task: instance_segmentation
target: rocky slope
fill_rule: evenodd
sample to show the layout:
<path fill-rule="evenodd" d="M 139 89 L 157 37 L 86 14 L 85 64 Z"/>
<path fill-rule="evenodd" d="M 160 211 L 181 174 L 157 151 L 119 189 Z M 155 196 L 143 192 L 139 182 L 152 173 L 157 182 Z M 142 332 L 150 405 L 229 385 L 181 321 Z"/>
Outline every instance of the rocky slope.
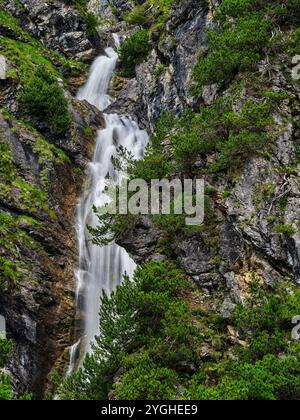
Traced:
<path fill-rule="evenodd" d="M 245 301 L 254 281 L 271 291 L 280 283 L 296 289 L 300 281 L 299 190 L 299 82 L 291 78 L 291 52 L 284 48 L 276 46 L 277 32 L 269 30 L 275 43 L 264 48 L 256 60 L 255 70 L 243 71 L 237 65 L 228 79 L 218 80 L 212 76 L 198 87 L 193 74 L 195 64 L 209 56 L 207 30 L 217 27 L 216 8 L 220 2 L 213 0 L 176 0 L 167 15 L 158 14 L 160 26 L 127 15 L 141 2 L 118 0 L 92 0 L 89 7 L 101 17 L 97 50 L 112 42 L 111 34 L 117 32 L 123 41 L 146 26 L 151 38 L 149 53 L 138 62 L 132 76 L 125 75 L 121 64 L 113 83 L 114 104 L 107 111 L 130 115 L 152 135 L 163 111 L 169 111 L 178 116 L 188 107 L 192 112 L 179 126 L 163 123 L 166 133 L 160 139 L 158 133 L 152 138 L 161 142 L 153 154 L 155 162 L 146 158 L 142 165 L 155 171 L 160 162 L 168 162 L 173 169 L 167 176 L 204 178 L 206 183 L 206 216 L 204 224 L 199 230 L 186 232 L 171 219 L 162 223 L 147 216 L 131 218 L 123 232 L 117 231 L 117 239 L 139 263 L 154 260 L 175 260 L 201 292 L 196 298 L 187 294 L 190 305 L 220 315 L 223 321 L 229 319 L 237 303 Z M 74 63 L 62 65 L 62 59 L 44 53 L 64 77 L 64 87 L 73 123 L 64 136 L 53 135 L 49 127 L 20 108 L 17 99 L 21 86 L 16 65 L 5 42 L 0 47 L 9 62 L 9 75 L 1 81 L 0 104 L 6 109 L 1 121 L 1 141 L 6 162 L 13 162 L 10 178 L 0 170 L 1 178 L 17 195 L 10 197 L 5 189 L 1 193 L 1 210 L 7 218 L 2 233 L 1 254 L 6 259 L 2 269 L 5 288 L 0 294 L 1 307 L 8 323 L 8 329 L 16 343 L 12 364 L 18 391 L 32 390 L 40 397 L 45 384 L 45 378 L 67 358 L 66 348 L 71 342 L 73 309 L 73 269 L 76 256 L 73 231 L 74 206 L 83 178 L 81 171 L 90 153 L 93 135 L 87 127 L 101 127 L 101 116 L 86 104 L 79 104 L 68 91 L 75 92 L 83 74 Z M 5 1 L 4 5 L 32 36 L 38 37 L 46 48 L 61 52 L 64 56 L 89 62 L 96 52 L 92 39 L 85 34 L 85 24 L 78 12 L 63 4 L 52 2 L 41 10 L 39 1 Z M 201 363 L 207 360 L 219 360 L 228 355 L 228 343 L 238 342 L 236 332 L 229 327 L 225 333 L 226 349 L 221 357 L 214 337 L 205 337 L 200 352 Z M 2 37 L 30 43 L 22 31 L 8 20 L 0 25 Z M 206 134 L 212 142 L 219 136 L 226 139 L 228 149 L 219 145 L 192 149 L 194 137 L 199 142 Z M 56 145 L 65 153 L 55 160 L 41 156 L 39 144 Z M 235 147 L 228 136 L 241 133 L 258 142 Z M 16 178 L 43 191 L 43 195 L 27 190 L 12 181 Z M 184 139 L 192 142 L 188 152 L 175 135 L 186 127 Z M 18 245 L 11 250 L 4 238 L 17 232 L 18 239 L 7 241 Z M 215 126 L 204 124 L 202 111 L 208 112 Z M 246 42 L 244 50 L 257 48 L 255 39 L 252 45 Z M 266 141 L 263 146 L 257 140 L 257 132 Z M 49 181 L 46 192 L 44 166 Z M 198 123 L 196 135 L 189 137 Z M 227 110 L 218 114 L 219 106 Z M 227 56 L 223 63 L 232 64 Z M 283 25 L 283 33 L 291 34 Z M 36 127 L 28 127 L 23 120 Z M 59 151 L 51 149 L 55 157 Z M 177 167 L 171 166 L 176 158 Z M 185 151 L 184 163 L 181 154 Z"/>
<path fill-rule="evenodd" d="M 14 347 L 10 364 L 15 392 L 19 395 L 31 391 L 36 399 L 43 396 L 51 381 L 52 372 L 64 373 L 68 360 L 68 349 L 74 340 L 74 269 L 77 258 L 76 236 L 74 230 L 76 205 L 85 177 L 86 164 L 92 155 L 95 131 L 103 125 L 102 115 L 87 103 L 80 103 L 70 92 L 75 90 L 85 66 L 82 61 L 90 61 L 96 52 L 87 36 L 85 23 L 77 11 L 60 2 L 52 2 L 46 5 L 42 1 L 1 1 L 0 20 L 0 51 L 3 73 L 0 83 L 0 145 L 1 149 L 0 166 L 0 284 L 0 313 L 6 318 L 8 335 L 13 339 Z M 54 133 L 44 119 L 34 115 L 21 104 L 21 97 L 37 67 L 47 69 L 55 75 L 51 85 L 65 96 L 70 117 L 68 129 L 63 133 Z"/>
<path fill-rule="evenodd" d="M 206 221 L 207 231 L 195 236 L 178 238 L 172 246 L 172 251 L 184 269 L 200 286 L 210 290 L 217 288 L 224 290 L 224 305 L 232 307 L 234 303 L 242 299 L 249 279 L 256 274 L 268 285 L 272 285 L 288 277 L 299 283 L 299 235 L 297 225 L 300 215 L 295 204 L 299 198 L 299 170 L 295 151 L 299 142 L 299 132 L 293 120 L 298 120 L 299 83 L 290 79 L 291 57 L 281 55 L 268 64 L 264 59 L 259 65 L 259 75 L 265 75 L 266 69 L 272 75 L 267 87 L 274 92 L 285 91 L 289 93 L 289 99 L 284 100 L 273 116 L 278 127 L 271 155 L 250 157 L 245 163 L 240 173 L 233 180 L 225 173 L 217 179 L 201 170 L 201 159 L 196 176 L 205 178 L 211 207 L 214 217 L 213 225 L 209 226 L 209 214 Z M 171 111 L 178 115 L 186 106 L 196 110 L 204 106 L 210 106 L 222 93 L 218 84 L 204 85 L 201 95 L 194 95 L 191 89 L 194 83 L 192 77 L 193 68 L 199 57 L 199 51 L 207 51 L 207 31 L 216 25 L 215 13 L 218 2 L 186 0 L 174 3 L 168 18 L 165 31 L 144 62 L 136 67 L 136 77 L 121 82 L 117 80 L 116 100 L 110 111 L 124 112 L 134 116 L 138 122 L 152 133 L 162 111 Z M 147 217 L 142 217 L 121 242 L 139 262 L 151 259 L 159 252 L 162 235 Z M 281 225 L 293 227 L 292 235 L 274 233 L 274 223 L 277 219 Z M 239 111 L 244 98 L 252 98 L 251 86 L 245 87 L 235 107 Z M 113 1 L 115 8 L 121 11 L 120 16 L 130 7 L 128 2 Z M 123 26 L 121 36 L 133 29 L 120 18 Z M 278 207 L 282 199 L 285 203 L 282 212 Z M 212 247 L 211 230 L 213 230 L 214 242 Z M 103 1 L 102 9 L 109 13 Z M 285 68 L 281 66 L 283 59 L 287 64 Z M 170 145 L 166 140 L 166 154 Z M 230 87 L 226 94 L 230 94 Z"/>

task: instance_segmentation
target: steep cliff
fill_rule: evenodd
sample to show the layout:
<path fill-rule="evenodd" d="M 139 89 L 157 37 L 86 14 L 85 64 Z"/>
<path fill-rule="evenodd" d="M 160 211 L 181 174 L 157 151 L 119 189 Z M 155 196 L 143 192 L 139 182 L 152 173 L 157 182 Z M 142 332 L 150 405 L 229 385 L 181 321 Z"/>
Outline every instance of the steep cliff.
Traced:
<path fill-rule="evenodd" d="M 100 1 L 99 13 L 106 18 L 108 31 L 117 31 L 121 37 L 120 65 L 114 81 L 113 91 L 116 100 L 108 111 L 129 114 L 152 135 L 152 142 L 143 160 L 136 163 L 129 162 L 132 177 L 145 179 L 205 179 L 205 220 L 202 226 L 188 229 L 182 216 L 118 216 L 107 224 L 117 240 L 142 267 L 131 284 L 125 283 L 110 300 L 104 299 L 102 314 L 104 320 L 95 355 L 78 374 L 68 380 L 62 388 L 62 396 L 69 398 L 156 399 L 169 398 L 219 399 L 293 399 L 299 397 L 299 382 L 296 372 L 299 367 L 298 345 L 291 341 L 292 319 L 299 311 L 299 210 L 296 204 L 299 198 L 299 81 L 292 63 L 299 46 L 299 2 L 291 0 L 258 2 L 249 0 L 199 1 L 124 1 Z M 183 280 L 174 269 L 173 262 L 179 267 L 184 278 L 189 278 L 189 286 L 183 286 Z M 95 233 L 95 241 L 100 243 L 103 229 Z M 122 321 L 128 326 L 124 332 Z"/>
<path fill-rule="evenodd" d="M 51 380 L 51 372 L 57 371 L 63 374 L 68 360 L 68 348 L 73 342 L 75 309 L 74 304 L 74 268 L 77 261 L 77 247 L 74 229 L 76 205 L 85 177 L 86 164 L 93 151 L 95 130 L 104 125 L 101 114 L 87 103 L 79 102 L 72 94 L 85 71 L 86 65 L 81 60 L 90 60 L 96 52 L 88 38 L 84 20 L 79 12 L 60 2 L 52 2 L 46 5 L 39 1 L 2 1 L 0 12 L 0 50 L 2 76 L 0 82 L 0 173 L 0 285 L 0 312 L 6 319 L 8 336 L 15 342 L 10 362 L 14 388 L 17 393 L 32 392 L 36 399 L 42 397 Z"/>
<path fill-rule="evenodd" d="M 112 32 L 121 36 L 120 63 L 113 81 L 112 91 L 115 101 L 106 112 L 130 115 L 152 135 L 151 144 L 143 160 L 130 164 L 131 175 L 149 181 L 154 178 L 205 179 L 205 221 L 201 227 L 187 228 L 183 217 L 173 215 L 116 217 L 109 226 L 116 239 L 141 266 L 132 282 L 126 280 L 111 298 L 104 297 L 101 315 L 102 334 L 98 339 L 94 355 L 61 386 L 61 398 L 84 399 L 180 399 L 299 399 L 299 346 L 291 341 L 292 317 L 299 315 L 300 248 L 299 233 L 299 79 L 293 72 L 293 57 L 299 53 L 299 1 L 203 0 L 90 1 L 89 8 L 101 18 L 95 23 L 84 2 L 69 2 L 11 1 L 1 1 L 0 26 L 0 55 L 6 57 L 6 76 L 0 81 L 1 125 L 0 207 L 1 211 L 0 305 L 15 345 L 11 366 L 18 394 L 30 389 L 39 398 L 48 387 L 51 371 L 64 372 L 68 347 L 73 338 L 74 312 L 73 272 L 76 256 L 74 237 L 74 208 L 83 180 L 83 171 L 92 149 L 94 130 L 103 124 L 101 116 L 92 106 L 77 101 L 72 95 L 83 81 L 86 64 L 106 45 L 112 45 Z"/>
<path fill-rule="evenodd" d="M 117 80 L 122 87 L 116 90 L 116 101 L 110 108 L 133 116 L 152 133 L 164 110 L 179 115 L 184 109 L 191 108 L 196 116 L 203 109 L 213 109 L 211 119 L 213 119 L 214 105 L 228 99 L 229 105 L 222 108 L 223 114 L 233 118 L 247 112 L 252 113 L 253 120 L 248 122 L 248 131 L 259 131 L 255 124 L 264 124 L 273 140 L 264 139 L 268 146 L 258 145 L 232 148 L 230 162 L 220 162 L 221 146 L 201 151 L 201 136 L 207 135 L 191 116 L 189 129 L 181 134 L 183 146 L 172 143 L 172 130 L 175 138 L 176 123 L 170 126 L 163 120 L 166 130 L 159 146 L 165 159 L 171 161 L 182 146 L 186 162 L 180 155 L 173 174 L 178 177 L 191 176 L 205 179 L 208 204 L 208 211 L 205 231 L 188 237 L 181 236 L 172 243 L 172 251 L 186 272 L 202 286 L 210 288 L 227 287 L 227 291 L 234 301 L 241 298 L 244 286 L 250 273 L 257 273 L 269 286 L 289 276 L 299 282 L 299 236 L 297 224 L 300 215 L 295 205 L 299 195 L 298 166 L 298 112 L 299 82 L 291 78 L 293 49 L 282 51 L 282 44 L 289 43 L 289 39 L 278 40 L 265 57 L 262 53 L 255 72 L 234 70 L 229 82 L 217 81 L 219 68 L 215 68 L 215 80 L 210 83 L 205 82 L 198 92 L 194 68 L 201 55 L 205 57 L 208 53 L 207 31 L 213 29 L 219 21 L 215 18 L 217 2 L 174 1 L 161 35 L 157 41 L 152 27 L 152 39 L 148 57 L 136 67 L 134 78 Z M 159 234 L 151 222 L 143 217 L 137 221 L 137 227 L 121 241 L 140 261 L 149 259 L 160 246 L 161 239 L 167 232 Z M 139 29 L 125 13 L 125 28 L 122 33 L 127 34 Z M 234 124 L 225 124 L 217 130 L 235 131 Z M 193 143 L 186 135 L 194 130 L 197 137 Z M 123 3 L 115 2 L 114 6 L 126 13 Z M 255 121 L 255 112 L 260 113 L 261 121 Z M 211 171 L 208 164 L 218 162 Z M 267 111 L 260 105 L 268 102 Z M 152 164 L 146 158 L 142 165 Z M 211 247 L 211 234 L 215 242 Z M 224 52 L 224 68 L 227 59 Z M 222 119 L 222 111 L 216 117 Z M 210 218 L 214 225 L 209 226 Z"/>

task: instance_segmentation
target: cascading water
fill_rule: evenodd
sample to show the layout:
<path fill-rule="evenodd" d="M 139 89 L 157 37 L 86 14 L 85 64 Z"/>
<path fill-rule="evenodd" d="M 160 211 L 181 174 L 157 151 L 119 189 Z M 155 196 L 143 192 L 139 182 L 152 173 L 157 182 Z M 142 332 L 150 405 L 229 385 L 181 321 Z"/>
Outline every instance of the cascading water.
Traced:
<path fill-rule="evenodd" d="M 100 298 L 104 289 L 109 295 L 122 280 L 125 272 L 131 277 L 135 269 L 135 264 L 124 249 L 115 244 L 101 247 L 92 244 L 87 229 L 87 225 L 96 226 L 99 220 L 93 211 L 93 206 L 99 207 L 107 202 L 107 197 L 104 192 L 107 175 L 115 180 L 116 174 L 112 161 L 112 157 L 117 155 L 117 151 L 120 146 L 127 149 L 136 160 L 142 157 L 148 141 L 148 136 L 146 132 L 139 129 L 136 123 L 127 117 L 110 114 L 104 115 L 106 127 L 98 132 L 93 161 L 89 165 L 90 188 L 83 195 L 78 206 L 78 225 L 77 229 L 79 249 L 79 268 L 77 272 L 77 280 L 76 303 L 79 310 L 84 312 L 84 344 L 81 339 L 70 349 L 70 363 L 68 373 L 70 373 L 75 369 L 80 346 L 83 346 L 84 354 L 91 350 L 91 343 L 99 332 L 99 320 Z M 90 75 L 86 85 L 78 92 L 78 99 L 87 101 L 103 112 L 112 102 L 112 98 L 108 94 L 111 78 L 116 66 L 118 55 L 112 48 L 106 48 L 105 55 L 97 58 L 92 66 Z M 114 35 L 116 48 L 119 44 L 118 36 Z"/>

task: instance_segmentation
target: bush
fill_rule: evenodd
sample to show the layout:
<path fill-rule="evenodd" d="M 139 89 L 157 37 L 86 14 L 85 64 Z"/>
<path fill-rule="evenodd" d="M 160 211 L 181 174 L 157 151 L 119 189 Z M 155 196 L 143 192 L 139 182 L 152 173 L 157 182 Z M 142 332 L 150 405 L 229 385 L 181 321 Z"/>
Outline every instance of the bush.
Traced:
<path fill-rule="evenodd" d="M 119 400 L 171 400 L 175 399 L 175 391 L 179 381 L 178 374 L 173 370 L 156 366 L 149 360 L 143 360 L 133 368 L 132 368 L 125 374 L 120 383 L 116 385 L 116 398 Z"/>
<path fill-rule="evenodd" d="M 0 368 L 4 368 L 8 363 L 9 354 L 12 350 L 13 346 L 11 341 L 4 339 L 0 337 Z"/>
<path fill-rule="evenodd" d="M 236 17 L 248 15 L 257 11 L 263 11 L 266 16 L 274 23 L 286 26 L 294 25 L 299 23 L 300 15 L 300 5 L 298 0 L 224 0 L 221 5 L 219 10 L 220 10 L 219 16 L 221 20 L 225 21 L 229 17 Z"/>
<path fill-rule="evenodd" d="M 264 19 L 263 15 L 259 14 L 252 14 L 251 16 L 239 17 L 235 22 L 227 22 L 223 24 L 222 30 L 218 29 L 209 32 L 208 37 L 209 46 L 211 51 L 207 57 L 201 57 L 195 67 L 194 72 L 195 81 L 201 85 L 216 83 L 224 83 L 231 81 L 236 74 L 241 71 L 253 70 L 258 62 L 262 57 L 262 54 L 270 38 L 269 32 L 270 26 L 270 22 Z"/>
<path fill-rule="evenodd" d="M 299 351 L 296 356 L 290 356 L 280 359 L 271 355 L 266 356 L 260 361 L 254 364 L 235 362 L 227 363 L 219 365 L 219 373 L 223 377 L 218 385 L 213 387 L 207 387 L 195 380 L 191 387 L 185 395 L 186 399 L 205 400 L 296 400 L 299 398 L 300 386 L 300 378 L 298 374 L 300 366 Z"/>
<path fill-rule="evenodd" d="M 97 16 L 94 13 L 90 12 L 86 12 L 84 15 L 85 24 L 86 24 L 87 35 L 90 37 L 92 37 L 97 34 L 97 28 L 99 25 L 99 20 Z"/>
<path fill-rule="evenodd" d="M 68 378 L 62 386 L 60 391 L 62 398 L 80 399 L 84 398 L 95 399 L 104 399 L 112 388 L 113 378 L 118 370 L 124 373 L 118 382 L 115 390 L 117 398 L 139 398 L 152 399 L 173 398 L 181 375 L 185 374 L 186 368 L 189 364 L 197 361 L 197 356 L 195 350 L 198 331 L 192 324 L 191 315 L 186 304 L 180 296 L 180 290 L 188 290 L 189 286 L 182 274 L 174 264 L 166 262 L 151 262 L 137 269 L 132 282 L 126 277 L 123 284 L 109 297 L 103 295 L 100 313 L 101 325 L 101 333 L 97 338 L 93 350 L 93 354 L 85 359 L 83 369 Z M 159 385 L 160 380 L 164 382 Z"/>
<path fill-rule="evenodd" d="M 143 62 L 146 58 L 150 50 L 151 46 L 149 40 L 149 32 L 146 30 L 141 30 L 124 40 L 120 47 L 119 51 L 121 64 L 121 72 L 124 77 L 130 77 L 134 76 L 135 72 L 135 66 Z"/>
<path fill-rule="evenodd" d="M 191 384 L 184 397 L 189 399 L 214 400 L 291 400 L 299 399 L 300 383 L 299 371 L 300 365 L 300 343 L 291 343 L 290 339 L 291 331 L 291 320 L 295 314 L 299 313 L 300 307 L 300 295 L 299 291 L 292 295 L 288 292 L 280 289 L 268 293 L 254 281 L 251 286 L 251 294 L 245 304 L 238 305 L 231 321 L 240 334 L 240 338 L 247 341 L 248 346 L 239 346 L 234 350 L 238 360 L 224 361 L 218 364 L 210 365 L 200 374 L 194 375 Z M 214 383 L 214 386 L 208 387 L 206 383 Z"/>
<path fill-rule="evenodd" d="M 71 117 L 68 108 L 68 103 L 64 96 L 63 89 L 58 84 L 54 77 L 40 67 L 26 82 L 20 97 L 20 102 L 25 111 L 36 117 L 41 121 L 45 121 L 54 134 L 61 135 L 65 134 L 69 128 L 71 123 Z"/>

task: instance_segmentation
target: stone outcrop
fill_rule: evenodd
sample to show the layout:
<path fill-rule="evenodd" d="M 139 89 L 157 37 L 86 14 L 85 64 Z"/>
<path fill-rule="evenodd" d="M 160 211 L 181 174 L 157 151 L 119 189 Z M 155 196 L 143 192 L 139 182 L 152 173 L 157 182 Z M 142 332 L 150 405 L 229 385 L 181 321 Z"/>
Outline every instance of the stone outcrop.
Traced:
<path fill-rule="evenodd" d="M 153 131 L 156 123 L 160 116 L 162 110 L 171 110 L 178 114 L 187 106 L 196 106 L 195 100 L 190 93 L 192 71 L 200 49 L 206 48 L 206 30 L 211 24 L 209 9 L 207 1 L 186 1 L 176 2 L 171 12 L 166 29 L 166 33 L 151 52 L 148 59 L 136 68 L 136 79 L 129 80 L 122 90 L 117 92 L 117 99 L 111 108 L 111 112 L 118 110 L 136 117 L 142 126 L 146 127 L 149 131 Z M 124 34 L 124 29 L 121 33 L 121 39 Z M 114 2 L 116 7 L 118 8 L 118 2 Z"/>
<path fill-rule="evenodd" d="M 80 13 L 61 1 L 55 1 L 45 2 L 38 0 L 24 0 L 18 1 L 12 0 L 8 0 L 3 2 L 5 8 L 20 20 L 23 28 L 33 36 L 38 39 L 47 47 L 51 49 L 65 54 L 71 58 L 76 58 L 83 61 L 91 61 L 96 52 L 94 47 L 86 35 L 86 25 Z M 99 37 L 95 41 L 99 43 Z"/>
<path fill-rule="evenodd" d="M 69 358 L 68 348 L 73 342 L 73 330 L 75 313 L 74 302 L 74 268 L 77 262 L 77 249 L 75 229 L 75 214 L 76 204 L 83 184 L 85 164 L 91 155 L 93 144 L 80 133 L 80 119 L 78 123 L 78 143 L 65 144 L 65 160 L 55 162 L 47 161 L 45 166 L 41 167 L 41 152 L 39 148 L 39 133 L 24 126 L 12 118 L 8 120 L 0 115 L 0 139 L 8 144 L 15 160 L 18 179 L 26 181 L 27 185 L 42 191 L 42 170 L 46 171 L 49 185 L 46 196 L 41 197 L 42 202 L 24 203 L 25 197 L 11 196 L 4 197 L 1 193 L 0 204 L 1 215 L 12 218 L 17 235 L 26 235 L 27 240 L 18 242 L 11 231 L 6 232 L 8 242 L 16 241 L 10 245 L 18 248 L 16 252 L 6 248 L 1 240 L 0 253 L 1 257 L 9 258 L 13 265 L 13 269 L 20 273 L 17 286 L 9 283 L 0 293 L 0 304 L 1 314 L 5 316 L 8 333 L 15 343 L 10 365 L 15 389 L 19 395 L 30 390 L 36 398 L 42 397 L 51 380 L 51 373 L 55 370 L 63 374 Z M 96 128 L 101 128 L 101 120 L 94 110 L 85 106 L 84 110 L 87 115 L 87 122 Z M 5 232 L 6 224 L 2 228 L 1 235 Z"/>

